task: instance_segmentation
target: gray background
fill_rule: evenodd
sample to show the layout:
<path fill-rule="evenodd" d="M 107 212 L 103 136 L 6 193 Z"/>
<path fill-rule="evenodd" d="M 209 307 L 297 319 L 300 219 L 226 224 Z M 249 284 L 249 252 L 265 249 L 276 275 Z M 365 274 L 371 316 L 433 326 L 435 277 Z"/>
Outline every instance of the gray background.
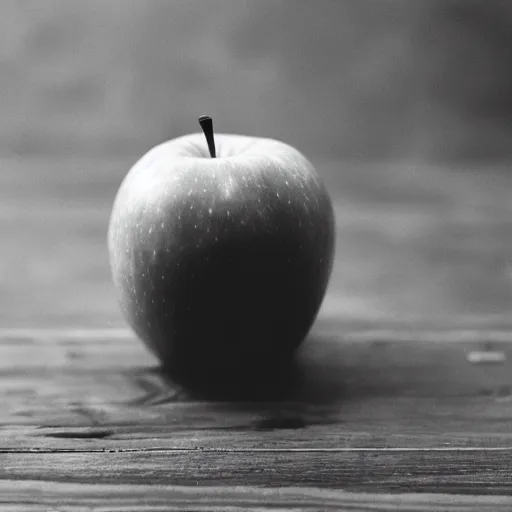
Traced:
<path fill-rule="evenodd" d="M 0 46 L 2 115 L 0 119 L 0 150 L 17 154 L 111 155 L 142 152 L 158 141 L 196 130 L 196 115 L 207 111 L 215 118 L 219 130 L 282 138 L 311 154 L 369 158 L 397 157 L 433 158 L 492 157 L 510 153 L 512 101 L 512 6 L 509 1 L 333 0 L 113 0 L 2 0 L 0 7 Z"/>

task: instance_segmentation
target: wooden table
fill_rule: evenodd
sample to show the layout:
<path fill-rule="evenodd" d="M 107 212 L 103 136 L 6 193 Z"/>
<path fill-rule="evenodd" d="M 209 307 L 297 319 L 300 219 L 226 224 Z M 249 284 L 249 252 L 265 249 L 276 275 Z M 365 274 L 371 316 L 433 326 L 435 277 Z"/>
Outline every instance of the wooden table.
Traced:
<path fill-rule="evenodd" d="M 122 324 L 109 285 L 103 238 L 108 209 L 121 171 L 109 173 L 110 187 L 86 188 L 87 179 L 72 166 L 71 178 L 48 164 L 4 161 L 0 191 L 4 215 L 0 219 L 0 234 L 11 243 L 3 246 L 3 262 L 18 270 L 17 281 L 3 269 L 0 296 L 2 325 L 0 335 L 0 511 L 71 510 L 165 511 L 170 510 L 467 510 L 512 511 L 512 333 L 505 313 L 479 315 L 469 306 L 468 322 L 443 295 L 446 317 L 436 316 L 434 303 L 425 319 L 398 321 L 397 292 L 389 296 L 396 314 L 370 319 L 344 312 L 343 306 L 355 303 L 346 292 L 347 282 L 339 268 L 352 268 L 341 243 L 330 291 L 315 327 L 299 352 L 293 369 L 269 389 L 263 377 L 253 400 L 201 399 L 177 387 L 160 372 L 157 362 Z M 486 227 L 500 233 L 511 231 L 503 207 Z M 339 240 L 359 241 L 343 218 L 339 224 Z M 102 163 L 95 175 L 91 162 L 84 164 L 96 182 L 108 166 Z M 336 198 L 338 214 L 351 198 L 340 193 Z M 486 277 L 492 282 L 497 267 L 488 266 Z M 497 245 L 489 257 L 506 257 Z M 453 261 L 454 273 L 462 261 Z M 360 244 L 368 242 L 363 231 Z M 501 302 L 508 308 L 502 289 Z"/>

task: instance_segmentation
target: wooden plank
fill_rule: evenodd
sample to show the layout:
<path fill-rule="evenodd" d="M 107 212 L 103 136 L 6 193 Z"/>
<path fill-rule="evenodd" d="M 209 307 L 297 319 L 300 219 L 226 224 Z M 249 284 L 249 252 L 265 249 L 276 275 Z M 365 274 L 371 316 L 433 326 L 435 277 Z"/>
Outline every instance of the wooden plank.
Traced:
<path fill-rule="evenodd" d="M 15 489 L 10 481 L 0 481 L 0 495 L 3 501 L 0 505 L 1 511 L 32 512 L 47 507 L 73 512 L 79 510 L 133 512 L 196 511 L 221 512 L 234 510 L 261 511 L 273 511 L 292 510 L 297 512 L 322 510 L 351 511 L 382 511 L 413 510 L 419 512 L 459 512 L 473 509 L 484 512 L 509 512 L 512 506 L 512 496 L 483 496 L 408 492 L 400 494 L 377 493 L 355 493 L 342 490 L 323 489 L 312 487 L 293 488 L 287 487 L 261 487 L 239 486 L 228 487 L 131 484 L 79 484 L 56 482 L 42 482 L 38 480 L 16 481 Z"/>
<path fill-rule="evenodd" d="M 270 510 L 274 509 L 395 510 L 399 506 L 421 510 L 508 510 L 512 484 L 510 467 L 512 411 L 509 332 L 489 332 L 466 337 L 454 332 L 357 331 L 345 332 L 324 322 L 317 327 L 299 357 L 295 384 L 274 400 L 237 402 L 205 401 L 184 392 L 159 372 L 156 360 L 127 331 L 49 331 L 36 337 L 28 331 L 4 331 L 0 351 L 0 510 L 35 510 L 42 504 L 72 510 L 84 508 L 117 510 Z M 476 363 L 468 356 L 475 351 L 503 355 L 486 363 Z M 474 502 L 461 494 L 475 494 Z M 277 486 L 275 495 L 264 494 Z"/>
<path fill-rule="evenodd" d="M 296 404 L 279 404 L 275 405 L 253 404 L 252 408 L 237 409 L 199 404 L 157 406 L 148 410 L 133 411 L 127 422 L 89 426 L 66 424 L 51 427 L 15 425 L 3 426 L 0 430 L 0 453 L 42 450 L 47 451 L 78 451 L 176 449 L 217 449 L 227 446 L 239 449 L 360 449 L 386 448 L 451 449 L 510 448 L 512 444 L 510 425 L 512 421 L 512 408 L 510 403 L 495 402 L 489 399 L 439 400 L 407 398 L 368 398 L 345 403 L 339 407 L 326 409 Z"/>
<path fill-rule="evenodd" d="M 512 416 L 511 379 L 511 344 L 505 341 L 507 333 L 465 342 L 444 341 L 454 333 L 437 333 L 430 343 L 391 341 L 392 336 L 361 332 L 349 334 L 340 339 L 326 328 L 323 332 L 316 332 L 304 348 L 297 364 L 297 370 L 271 400 L 252 402 L 206 402 L 190 395 L 170 381 L 159 371 L 155 360 L 139 342 L 126 333 L 117 331 L 87 338 L 87 332 L 63 333 L 53 332 L 38 338 L 8 332 L 0 345 L 0 450 L 104 449 L 151 448 L 206 448 L 235 443 L 238 447 L 444 447 L 508 447 L 511 443 L 510 424 Z M 476 365 L 467 359 L 476 350 L 504 354 L 504 361 Z"/>
<path fill-rule="evenodd" d="M 33 415 L 19 417 L 17 423 L 5 424 L 0 428 L 0 450 L 100 450 L 142 448 L 189 449 L 218 447 L 227 445 L 243 448 L 282 447 L 299 448 L 311 447 L 318 448 L 347 447 L 357 448 L 408 447 L 508 447 L 512 445 L 510 426 L 512 419 L 512 401 L 493 396 L 438 398 L 404 396 L 378 397 L 368 396 L 348 399 L 342 402 L 324 405 L 296 402 L 230 404 L 194 402 L 173 402 L 149 404 L 129 403 L 114 405 L 103 402 L 89 402 L 84 398 L 60 408 L 54 399 L 48 413 L 45 405 L 32 406 Z"/>
<path fill-rule="evenodd" d="M 473 337 L 464 339 L 459 331 L 435 332 L 371 331 L 346 332 L 337 324 L 330 325 L 326 322 L 318 325 L 306 341 L 298 356 L 298 365 L 307 390 L 301 390 L 304 398 L 310 396 L 311 400 L 324 402 L 342 398 L 341 391 L 354 388 L 360 395 L 364 390 L 384 394 L 470 395 L 482 393 L 486 387 L 510 385 L 512 334 L 508 331 L 473 333 Z M 60 334 L 51 329 L 47 335 L 43 330 L 38 337 L 31 336 L 21 329 L 21 335 L 12 330 L 0 338 L 0 378 L 14 382 L 23 379 L 67 376 L 79 379 L 117 374 L 129 379 L 140 374 L 156 374 L 158 362 L 129 331 L 114 330 L 111 336 L 107 330 L 100 331 L 101 336 L 90 336 L 86 330 L 77 332 L 72 337 L 67 330 Z M 474 351 L 500 354 L 496 364 L 473 364 L 468 355 Z"/>
<path fill-rule="evenodd" d="M 0 480 L 34 480 L 40 478 L 55 482 L 99 484 L 140 484 L 149 482 L 153 485 L 264 486 L 292 486 L 340 489 L 356 492 L 439 492 L 460 494 L 505 495 L 512 493 L 511 450 L 459 451 L 360 450 L 291 452 L 248 451 L 163 451 L 122 452 L 104 453 L 2 454 L 2 466 L 0 470 Z"/>
<path fill-rule="evenodd" d="M 3 340 L 0 346 L 0 396 L 4 405 L 0 413 L 0 424 L 30 424 L 39 426 L 116 424 L 131 421 L 157 423 L 158 409 L 149 406 L 197 401 L 171 382 L 159 372 L 155 359 L 132 336 L 125 339 L 72 340 L 64 341 L 52 338 L 34 343 L 30 340 Z M 310 339 L 301 353 L 294 372 L 282 379 L 282 389 L 261 390 L 272 392 L 265 397 L 276 400 L 328 406 L 366 397 L 406 396 L 413 397 L 477 397 L 485 399 L 483 403 L 508 403 L 511 393 L 511 343 L 489 341 L 461 343 L 409 343 L 367 339 L 352 341 L 322 335 Z M 504 354 L 505 360 L 492 364 L 475 364 L 468 361 L 468 353 L 482 351 Z M 165 423 L 170 417 L 169 413 L 161 419 Z"/>
<path fill-rule="evenodd" d="M 508 333 L 494 333 L 454 342 L 464 336 L 447 333 L 351 332 L 342 336 L 325 324 L 312 336 L 300 357 L 301 372 L 289 395 L 270 402 L 204 402 L 182 391 L 157 370 L 156 362 L 135 338 L 120 331 L 98 333 L 88 338 L 87 333 L 51 332 L 36 339 L 14 332 L 4 333 L 5 343 L 1 344 L 0 391 L 4 405 L 0 433 L 1 480 L 11 483 L 41 477 L 52 482 L 74 481 L 78 486 L 88 482 L 109 486 L 150 482 L 154 485 L 181 484 L 219 486 L 229 495 L 235 485 L 323 487 L 363 492 L 429 492 L 490 494 L 510 494 L 512 478 L 510 472 L 512 404 L 509 391 L 511 379 Z M 504 354 L 490 363 L 476 364 L 467 356 L 476 351 Z"/>

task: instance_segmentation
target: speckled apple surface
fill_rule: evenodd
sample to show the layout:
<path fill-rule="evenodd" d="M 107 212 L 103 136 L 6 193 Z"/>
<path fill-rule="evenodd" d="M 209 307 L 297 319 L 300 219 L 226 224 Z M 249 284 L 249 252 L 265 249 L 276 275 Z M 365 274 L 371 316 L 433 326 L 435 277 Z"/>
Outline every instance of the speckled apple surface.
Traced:
<path fill-rule="evenodd" d="M 216 135 L 217 158 L 210 158 L 204 136 L 193 134 L 169 141 L 152 149 L 134 165 L 125 178 L 114 201 L 108 234 L 108 244 L 113 278 L 124 317 L 138 335 L 159 357 L 164 364 L 176 372 L 190 375 L 233 371 L 246 375 L 252 371 L 264 376 L 265 369 L 288 359 L 306 336 L 322 303 L 332 268 L 335 238 L 334 213 L 328 193 L 310 162 L 296 149 L 279 141 L 224 134 Z"/>

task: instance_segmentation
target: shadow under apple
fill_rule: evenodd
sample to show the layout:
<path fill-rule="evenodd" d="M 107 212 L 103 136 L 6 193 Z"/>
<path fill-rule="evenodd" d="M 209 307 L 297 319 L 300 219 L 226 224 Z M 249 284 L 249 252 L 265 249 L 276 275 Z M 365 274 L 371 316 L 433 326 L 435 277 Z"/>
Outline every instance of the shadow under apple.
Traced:
<path fill-rule="evenodd" d="M 266 359 L 260 359 L 254 355 L 243 363 L 235 359 L 227 360 L 224 352 L 222 359 L 211 358 L 206 364 L 185 365 L 181 362 L 175 365 L 167 364 L 160 367 L 158 371 L 169 386 L 182 388 L 182 397 L 187 400 L 201 400 L 231 402 L 250 407 L 250 403 L 267 402 L 301 402 L 327 405 L 349 399 L 348 390 L 344 376 L 354 374 L 340 361 L 343 357 L 343 350 L 336 350 L 338 356 L 333 359 L 331 354 L 324 350 L 330 345 L 321 337 L 312 333 L 294 354 L 289 354 L 278 357 L 269 354 Z"/>

